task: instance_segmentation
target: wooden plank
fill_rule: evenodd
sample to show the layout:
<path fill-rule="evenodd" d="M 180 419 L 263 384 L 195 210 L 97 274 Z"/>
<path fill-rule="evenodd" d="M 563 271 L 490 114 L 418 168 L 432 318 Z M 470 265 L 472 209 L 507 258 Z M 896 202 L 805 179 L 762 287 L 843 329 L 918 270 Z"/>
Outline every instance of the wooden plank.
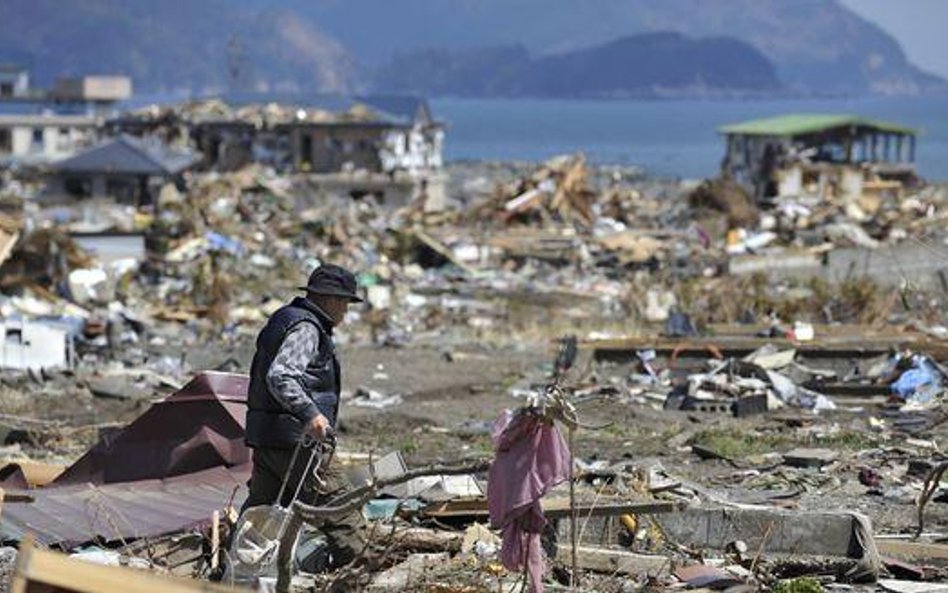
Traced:
<path fill-rule="evenodd" d="M 19 466 L 31 488 L 36 487 L 46 486 L 54 480 L 68 467 L 64 465 L 27 461 L 15 461 L 14 463 Z"/>
<path fill-rule="evenodd" d="M 4 492 L 3 501 L 4 504 L 15 503 L 30 503 L 35 502 L 35 496 L 20 491 L 18 492 Z"/>
<path fill-rule="evenodd" d="M 413 229 L 414 236 L 431 249 L 449 261 L 463 271 L 472 275 L 476 274 L 476 270 L 457 258 L 452 251 L 439 241 L 421 229 Z"/>
<path fill-rule="evenodd" d="M 66 466 L 62 465 L 42 463 L 25 460 L 14 460 L 3 464 L 0 468 L 0 472 L 8 476 L 18 471 L 21 473 L 27 484 L 31 488 L 45 486 L 49 484 L 65 470 Z"/>
<path fill-rule="evenodd" d="M 0 227 L 0 265 L 7 260 L 11 254 L 14 247 L 20 236 L 18 232 L 10 232 Z"/>
<path fill-rule="evenodd" d="M 66 555 L 35 548 L 30 538 L 25 538 L 21 543 L 20 554 L 14 575 L 12 593 L 29 593 L 31 583 L 53 586 L 64 591 L 79 593 L 98 593 L 118 591 L 126 593 L 233 593 L 236 589 L 208 582 L 165 576 L 125 567 L 102 566 L 70 558 Z"/>
<path fill-rule="evenodd" d="M 630 501 L 617 503 L 595 504 L 578 503 L 576 509 L 577 514 L 582 517 L 599 517 L 628 515 L 626 514 L 641 515 L 671 513 L 681 511 L 688 507 L 688 503 L 676 501 L 646 501 L 638 502 Z M 569 517 L 571 511 L 568 499 L 551 499 L 541 501 L 541 505 L 547 518 L 553 519 Z"/>
<path fill-rule="evenodd" d="M 219 567 L 220 545 L 220 511 L 215 510 L 212 512 L 211 535 L 211 554 L 210 567 L 211 571 L 215 571 Z"/>
<path fill-rule="evenodd" d="M 28 584 L 26 573 L 29 569 L 34 548 L 34 543 L 32 535 L 27 535 L 20 543 L 13 574 L 11 578 L 10 593 L 26 593 Z"/>
<path fill-rule="evenodd" d="M 581 347 L 592 349 L 596 359 L 621 357 L 645 349 L 651 349 L 661 356 L 668 356 L 677 351 L 679 357 L 687 357 L 698 356 L 706 358 L 710 356 L 708 347 L 716 347 L 724 357 L 743 357 L 768 343 L 780 348 L 795 348 L 800 356 L 812 358 L 867 358 L 886 354 L 897 348 L 908 348 L 915 349 L 912 342 L 897 338 L 882 340 L 867 340 L 860 342 L 796 342 L 791 340 L 774 338 L 726 338 L 706 337 L 683 339 L 658 337 L 617 340 L 606 340 L 582 343 Z"/>
<path fill-rule="evenodd" d="M 463 531 L 450 531 L 442 529 L 435 529 L 420 527 L 410 527 L 380 534 L 379 538 L 385 541 L 394 541 L 407 548 L 414 550 L 459 552 L 465 535 Z"/>
<path fill-rule="evenodd" d="M 920 560 L 929 559 L 948 560 L 948 544 L 941 544 L 900 540 L 876 539 L 876 544 L 878 549 L 881 554 L 900 558 Z"/>
<path fill-rule="evenodd" d="M 666 356 L 679 349 L 679 356 L 708 356 L 707 346 L 716 346 L 724 356 L 743 356 L 766 344 L 772 344 L 780 348 L 795 348 L 802 357 L 815 358 L 870 357 L 888 353 L 894 349 L 909 349 L 927 354 L 937 359 L 948 359 L 948 342 L 936 340 L 918 332 L 900 331 L 896 328 L 881 329 L 862 325 L 848 325 L 838 326 L 818 325 L 814 327 L 816 339 L 806 342 L 798 342 L 782 338 L 756 337 L 759 331 L 767 328 L 757 325 L 714 325 L 709 328 L 712 335 L 687 338 L 671 338 L 654 335 L 579 341 L 581 348 L 592 350 L 596 358 L 622 358 L 623 354 L 634 356 L 635 351 L 645 349 L 655 349 L 658 355 Z"/>
<path fill-rule="evenodd" d="M 618 503 L 612 502 L 595 504 L 579 503 L 575 510 L 580 516 L 587 517 L 618 516 L 626 514 L 652 514 L 669 513 L 683 510 L 688 507 L 687 503 L 675 501 L 627 501 Z M 433 504 L 421 510 L 421 514 L 436 518 L 483 518 L 488 516 L 487 500 L 483 498 L 465 500 L 447 501 Z M 541 505 L 547 518 L 554 519 L 568 517 L 570 513 L 569 499 L 564 498 L 541 499 Z"/>
<path fill-rule="evenodd" d="M 627 551 L 588 546 L 577 546 L 577 564 L 579 568 L 601 573 L 634 576 L 645 574 L 652 576 L 661 576 L 669 573 L 671 566 L 670 559 L 663 556 L 638 554 Z M 570 564 L 572 556 L 571 546 L 565 544 L 557 544 L 556 561 Z"/>

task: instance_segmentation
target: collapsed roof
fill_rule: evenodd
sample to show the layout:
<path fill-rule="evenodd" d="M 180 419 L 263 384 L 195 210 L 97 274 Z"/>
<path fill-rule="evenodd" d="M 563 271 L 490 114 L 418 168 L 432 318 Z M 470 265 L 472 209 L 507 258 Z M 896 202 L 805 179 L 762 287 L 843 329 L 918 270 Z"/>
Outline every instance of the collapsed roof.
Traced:
<path fill-rule="evenodd" d="M 10 503 L 4 506 L 4 517 L 0 530 L 4 541 L 17 541 L 30 531 L 41 543 L 68 547 L 94 540 L 110 541 L 159 535 L 181 531 L 208 522 L 213 511 L 222 509 L 229 504 L 239 505 L 246 494 L 245 484 L 250 472 L 250 452 L 243 442 L 248 376 L 204 371 L 178 391 L 155 405 L 117 434 L 106 436 L 46 487 L 38 489 L 9 490 Z"/>
<path fill-rule="evenodd" d="M 149 479 L 162 479 L 221 466 L 234 467 L 250 462 L 250 451 L 244 443 L 244 431 L 246 396 L 249 379 L 243 375 L 213 372 L 205 372 L 198 375 L 180 390 L 156 404 L 118 433 L 106 436 L 61 474 L 54 483 L 58 485 L 83 483 L 104 484 Z"/>

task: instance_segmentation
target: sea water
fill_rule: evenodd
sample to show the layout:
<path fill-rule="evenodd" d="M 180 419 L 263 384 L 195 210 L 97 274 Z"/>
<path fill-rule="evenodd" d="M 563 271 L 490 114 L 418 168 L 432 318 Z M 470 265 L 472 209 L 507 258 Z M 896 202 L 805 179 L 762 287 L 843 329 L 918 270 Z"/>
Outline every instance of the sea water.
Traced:
<path fill-rule="evenodd" d="M 581 151 L 596 163 L 636 165 L 653 175 L 684 178 L 700 178 L 715 174 L 724 154 L 724 141 L 715 130 L 720 126 L 745 120 L 789 113 L 842 113 L 886 120 L 920 130 L 915 158 L 919 173 L 928 180 L 948 181 L 948 97 L 934 98 L 873 97 L 843 99 L 606 101 L 471 99 L 439 98 L 430 101 L 434 116 L 446 123 L 445 158 L 449 160 L 469 159 L 486 160 L 542 160 L 558 154 Z"/>

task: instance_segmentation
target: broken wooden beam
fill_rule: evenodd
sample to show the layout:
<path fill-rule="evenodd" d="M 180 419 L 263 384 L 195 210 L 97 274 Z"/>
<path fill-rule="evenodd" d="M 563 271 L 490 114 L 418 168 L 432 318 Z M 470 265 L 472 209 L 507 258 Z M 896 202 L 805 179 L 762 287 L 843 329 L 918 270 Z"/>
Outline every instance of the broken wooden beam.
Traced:
<path fill-rule="evenodd" d="M 948 353 L 948 345 L 918 332 L 881 332 L 877 329 L 863 325 L 818 325 L 814 326 L 816 338 L 811 341 L 796 341 L 781 337 L 759 337 L 770 328 L 762 325 L 715 324 L 707 328 L 711 335 L 682 338 L 671 338 L 659 335 L 637 336 L 604 339 L 584 340 L 580 342 L 580 347 L 592 351 L 596 360 L 631 360 L 635 358 L 635 352 L 644 349 L 654 349 L 659 356 L 694 357 L 707 358 L 709 346 L 714 346 L 726 357 L 740 357 L 750 353 L 767 344 L 771 344 L 779 348 L 794 348 L 802 358 L 864 358 L 886 354 L 898 349 L 907 349 L 925 353 L 937 359 L 944 358 Z"/>
<path fill-rule="evenodd" d="M 669 573 L 671 568 L 671 560 L 665 556 L 637 554 L 629 551 L 589 546 L 578 546 L 576 550 L 577 565 L 580 569 L 609 574 L 618 574 L 630 576 L 637 576 L 645 574 L 654 577 L 661 576 Z M 556 557 L 557 562 L 572 563 L 572 551 L 571 546 L 564 544 L 557 544 Z"/>
<path fill-rule="evenodd" d="M 683 510 L 689 506 L 686 502 L 676 501 L 630 501 L 599 503 L 577 503 L 575 511 L 581 517 L 594 517 L 617 516 L 628 514 L 651 514 L 670 513 Z M 464 518 L 473 520 L 485 519 L 489 516 L 486 497 L 477 499 L 448 501 L 431 504 L 420 511 L 422 515 L 438 519 Z M 547 519 L 556 519 L 568 517 L 571 512 L 568 498 L 541 499 L 541 505 Z"/>
<path fill-rule="evenodd" d="M 236 589 L 204 581 L 167 576 L 120 566 L 104 566 L 71 558 L 63 554 L 36 548 L 32 538 L 27 536 L 21 542 L 10 586 L 11 593 L 30 593 L 53 590 L 68 593 L 99 593 L 107 591 L 120 591 L 126 593 L 233 593 Z"/>
<path fill-rule="evenodd" d="M 941 565 L 948 565 L 948 544 L 886 539 L 877 538 L 875 542 L 880 554 L 906 560 L 917 561 L 936 561 L 935 563 Z"/>
<path fill-rule="evenodd" d="M 421 229 L 417 228 L 412 231 L 414 235 L 419 241 L 445 259 L 466 273 L 472 275 L 477 274 L 476 270 L 455 256 L 451 250 L 441 242 Z"/>
<path fill-rule="evenodd" d="M 387 530 L 383 533 L 376 536 L 380 541 L 388 543 L 396 543 L 400 546 L 414 550 L 436 552 L 445 551 L 453 553 L 459 552 L 465 535 L 464 531 L 452 531 L 420 527 L 409 527 L 411 528 L 398 529 L 393 532 Z"/>
<path fill-rule="evenodd" d="M 636 352 L 643 350 L 654 350 L 658 356 L 670 356 L 674 353 L 677 358 L 709 357 L 709 346 L 716 347 L 724 358 L 743 357 L 768 344 L 781 348 L 794 348 L 800 357 L 813 359 L 848 358 L 870 358 L 890 353 L 896 349 L 911 348 L 911 342 L 903 339 L 871 340 L 860 342 L 810 342 L 802 343 L 780 338 L 758 338 L 752 337 L 736 338 L 701 337 L 681 339 L 658 337 L 586 341 L 580 344 L 583 348 L 592 349 L 594 360 L 624 362 L 636 359 Z"/>

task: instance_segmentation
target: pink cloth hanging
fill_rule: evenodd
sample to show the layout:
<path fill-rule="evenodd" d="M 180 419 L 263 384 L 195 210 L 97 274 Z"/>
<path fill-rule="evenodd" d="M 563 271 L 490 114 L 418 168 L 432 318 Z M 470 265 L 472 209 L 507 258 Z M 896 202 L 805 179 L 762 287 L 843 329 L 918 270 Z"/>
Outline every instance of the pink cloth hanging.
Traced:
<path fill-rule="evenodd" d="M 519 571 L 526 565 L 529 575 L 531 593 L 543 593 L 542 581 L 545 566 L 541 544 L 541 535 L 546 523 L 540 503 L 541 497 L 554 487 L 570 478 L 570 455 L 567 444 L 555 424 L 531 413 L 512 414 L 508 409 L 495 422 L 492 434 L 495 456 L 489 471 L 488 490 L 488 502 L 491 527 L 502 530 L 501 561 L 508 570 Z"/>

